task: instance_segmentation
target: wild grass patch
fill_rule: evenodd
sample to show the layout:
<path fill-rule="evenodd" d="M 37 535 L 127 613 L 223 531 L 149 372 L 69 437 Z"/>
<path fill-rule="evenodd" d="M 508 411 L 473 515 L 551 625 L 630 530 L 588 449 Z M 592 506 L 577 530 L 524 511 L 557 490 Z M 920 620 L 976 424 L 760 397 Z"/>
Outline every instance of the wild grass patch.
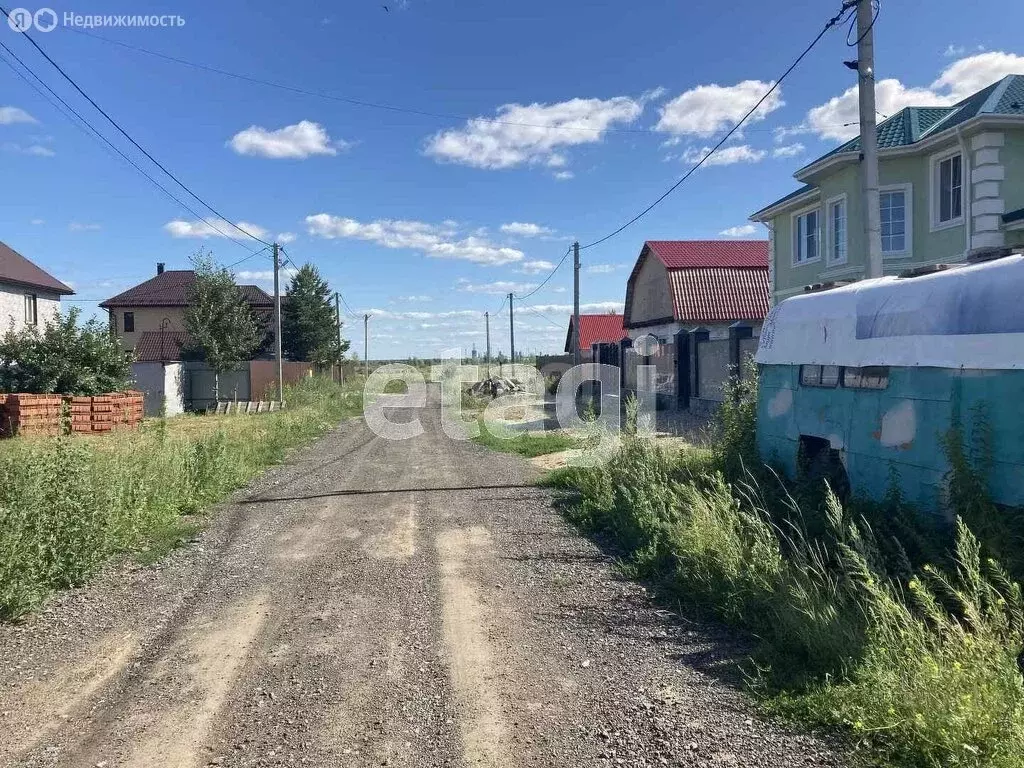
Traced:
<path fill-rule="evenodd" d="M 330 382 L 312 378 L 285 393 L 290 407 L 276 413 L 231 417 L 192 416 L 146 422 L 141 430 L 98 438 L 70 437 L 8 440 L 0 444 L 0 618 L 11 619 L 35 609 L 52 591 L 84 583 L 106 560 L 119 553 L 133 553 L 150 563 L 195 534 L 200 519 L 195 515 L 250 480 L 263 469 L 284 459 L 288 451 L 324 433 L 345 416 L 360 412 L 361 392 L 346 391 Z"/>
<path fill-rule="evenodd" d="M 985 504 L 984 473 L 969 455 L 953 457 L 952 502 L 959 517 L 953 530 L 921 524 L 896 494 L 884 504 L 843 503 L 828 489 L 789 487 L 759 463 L 750 433 L 756 425 L 750 390 L 727 403 L 714 450 L 669 452 L 628 431 L 620 451 L 605 467 L 562 469 L 546 477 L 545 484 L 562 490 L 564 511 L 577 525 L 612 539 L 634 575 L 653 580 L 679 604 L 748 632 L 756 648 L 747 666 L 750 689 L 772 710 L 810 723 L 838 727 L 871 759 L 898 766 L 1021 766 L 1024 762 L 1024 604 L 1019 587 L 991 555 L 994 550 L 983 530 L 978 536 L 965 521 L 997 521 L 999 511 Z"/>

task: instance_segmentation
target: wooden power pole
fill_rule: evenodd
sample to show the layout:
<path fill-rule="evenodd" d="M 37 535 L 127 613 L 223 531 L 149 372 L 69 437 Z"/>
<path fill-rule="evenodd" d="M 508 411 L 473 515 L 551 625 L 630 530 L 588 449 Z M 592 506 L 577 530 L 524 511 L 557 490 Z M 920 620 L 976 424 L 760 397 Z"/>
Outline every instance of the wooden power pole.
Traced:
<path fill-rule="evenodd" d="M 491 375 L 490 368 L 491 348 L 490 341 L 489 318 L 489 311 L 485 311 L 486 346 L 485 356 L 485 360 L 487 367 L 487 378 L 490 379 Z"/>
<path fill-rule="evenodd" d="M 579 286 L 580 264 L 580 250 L 579 241 L 573 243 L 574 263 L 574 290 L 573 313 L 573 325 L 574 331 L 572 335 L 573 351 L 573 361 L 576 366 L 580 365 L 581 360 L 580 341 L 580 290 Z"/>
<path fill-rule="evenodd" d="M 515 350 L 514 327 L 514 314 L 513 303 L 514 295 L 511 291 L 508 295 L 509 304 L 510 326 L 510 342 L 511 360 L 512 364 L 515 364 Z"/>
<path fill-rule="evenodd" d="M 272 247 L 274 278 L 274 311 L 275 333 L 275 351 L 277 378 L 278 400 L 283 406 L 284 401 L 283 390 L 283 371 L 282 338 L 281 302 L 280 285 L 280 246 L 275 242 Z"/>
<path fill-rule="evenodd" d="M 365 375 L 368 379 L 369 373 L 368 342 L 368 320 L 372 317 L 368 314 L 364 314 L 364 367 Z"/>

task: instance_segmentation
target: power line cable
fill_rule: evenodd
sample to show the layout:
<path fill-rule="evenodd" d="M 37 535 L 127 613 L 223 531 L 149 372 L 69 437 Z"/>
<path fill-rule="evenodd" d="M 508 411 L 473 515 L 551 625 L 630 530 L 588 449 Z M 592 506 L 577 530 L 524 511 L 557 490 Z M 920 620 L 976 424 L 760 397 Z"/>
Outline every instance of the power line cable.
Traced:
<path fill-rule="evenodd" d="M 176 196 L 113 143 L 64 99 L 58 94 L 4 43 L 0 40 L 0 47 L 40 84 L 38 85 L 29 78 L 4 56 L 0 58 L 13 72 L 66 117 L 74 125 L 93 139 L 101 141 L 104 148 L 109 154 L 111 150 L 153 184 L 168 198 L 219 234 L 243 248 L 250 248 L 246 244 L 230 236 Z"/>
<path fill-rule="evenodd" d="M 542 282 L 538 286 L 528 293 L 522 296 L 516 295 L 515 298 L 521 300 L 526 299 L 540 291 L 550 280 L 562 265 L 573 250 L 571 246 L 562 257 L 562 258 L 554 268 Z"/>
<path fill-rule="evenodd" d="M 839 13 L 831 18 L 817 35 L 745 115 L 694 165 L 686 173 L 658 198 L 638 214 L 610 233 L 580 248 L 584 250 L 594 247 L 616 236 L 643 217 L 670 195 L 725 144 L 728 139 L 753 115 L 825 35 L 830 29 L 843 20 L 850 7 L 844 6 Z"/>
<path fill-rule="evenodd" d="M 545 314 L 541 312 L 534 307 L 529 305 L 522 305 L 521 303 L 520 308 L 527 309 L 556 327 L 563 329 L 566 327 L 564 323 L 558 323 Z"/>
<path fill-rule="evenodd" d="M 644 134 L 658 135 L 665 132 L 652 127 L 642 128 L 619 128 L 613 127 L 595 128 L 574 125 L 566 126 L 536 124 L 451 113 L 435 112 L 353 98 L 268 80 L 192 61 L 83 30 L 74 28 L 75 33 L 113 45 L 195 69 L 251 83 L 312 97 L 378 110 L 456 121 L 470 121 L 490 124 L 576 132 L 581 130 L 603 133 Z M 771 132 L 775 129 L 747 129 Z"/>
<path fill-rule="evenodd" d="M 21 32 L 31 44 L 75 89 L 82 96 L 120 133 L 162 171 L 194 199 L 220 219 L 248 237 L 252 238 L 263 245 L 269 246 L 270 244 L 244 229 L 229 219 L 195 193 L 144 148 L 116 121 L 70 77 L 60 65 L 26 32 Z M 9 12 L 0 5 L 0 11 L 10 20 Z"/>

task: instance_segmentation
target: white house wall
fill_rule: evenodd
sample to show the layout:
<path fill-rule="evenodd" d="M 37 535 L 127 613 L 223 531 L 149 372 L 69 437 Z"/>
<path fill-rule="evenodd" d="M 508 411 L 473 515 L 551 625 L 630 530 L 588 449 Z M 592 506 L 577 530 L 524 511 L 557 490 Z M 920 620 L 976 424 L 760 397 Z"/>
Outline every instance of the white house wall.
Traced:
<path fill-rule="evenodd" d="M 38 322 L 40 326 L 60 312 L 60 295 L 26 287 L 0 282 L 0 334 L 6 333 L 13 323 L 16 330 L 22 329 L 25 325 L 25 295 L 35 293 L 37 297 L 37 308 Z"/>

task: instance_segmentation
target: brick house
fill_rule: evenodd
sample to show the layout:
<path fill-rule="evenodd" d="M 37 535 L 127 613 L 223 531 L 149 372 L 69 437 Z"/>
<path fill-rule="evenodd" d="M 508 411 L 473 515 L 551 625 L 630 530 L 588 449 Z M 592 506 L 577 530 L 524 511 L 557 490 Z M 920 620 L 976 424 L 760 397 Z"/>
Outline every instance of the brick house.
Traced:
<path fill-rule="evenodd" d="M 627 283 L 623 324 L 632 343 L 644 337 L 632 356 L 657 367 L 657 391 L 660 399 L 687 405 L 691 398 L 716 402 L 741 350 L 744 355 L 753 351 L 770 304 L 768 241 L 735 240 L 721 241 L 699 240 L 691 241 L 645 241 Z M 636 361 L 623 360 L 624 386 L 637 386 L 629 371 Z"/>
<path fill-rule="evenodd" d="M 72 289 L 0 241 L 0 336 L 12 327 L 16 330 L 32 325 L 41 325 L 59 312 L 61 297 L 75 294 Z"/>
<path fill-rule="evenodd" d="M 134 350 L 137 361 L 148 362 L 181 360 L 180 349 L 188 341 L 184 320 L 190 289 L 195 279 L 194 270 L 165 270 L 163 263 L 158 263 L 156 276 L 100 303 L 100 307 L 108 311 L 111 327 L 126 350 Z M 257 316 L 270 328 L 273 317 L 274 298 L 255 285 L 239 285 L 240 289 Z"/>

